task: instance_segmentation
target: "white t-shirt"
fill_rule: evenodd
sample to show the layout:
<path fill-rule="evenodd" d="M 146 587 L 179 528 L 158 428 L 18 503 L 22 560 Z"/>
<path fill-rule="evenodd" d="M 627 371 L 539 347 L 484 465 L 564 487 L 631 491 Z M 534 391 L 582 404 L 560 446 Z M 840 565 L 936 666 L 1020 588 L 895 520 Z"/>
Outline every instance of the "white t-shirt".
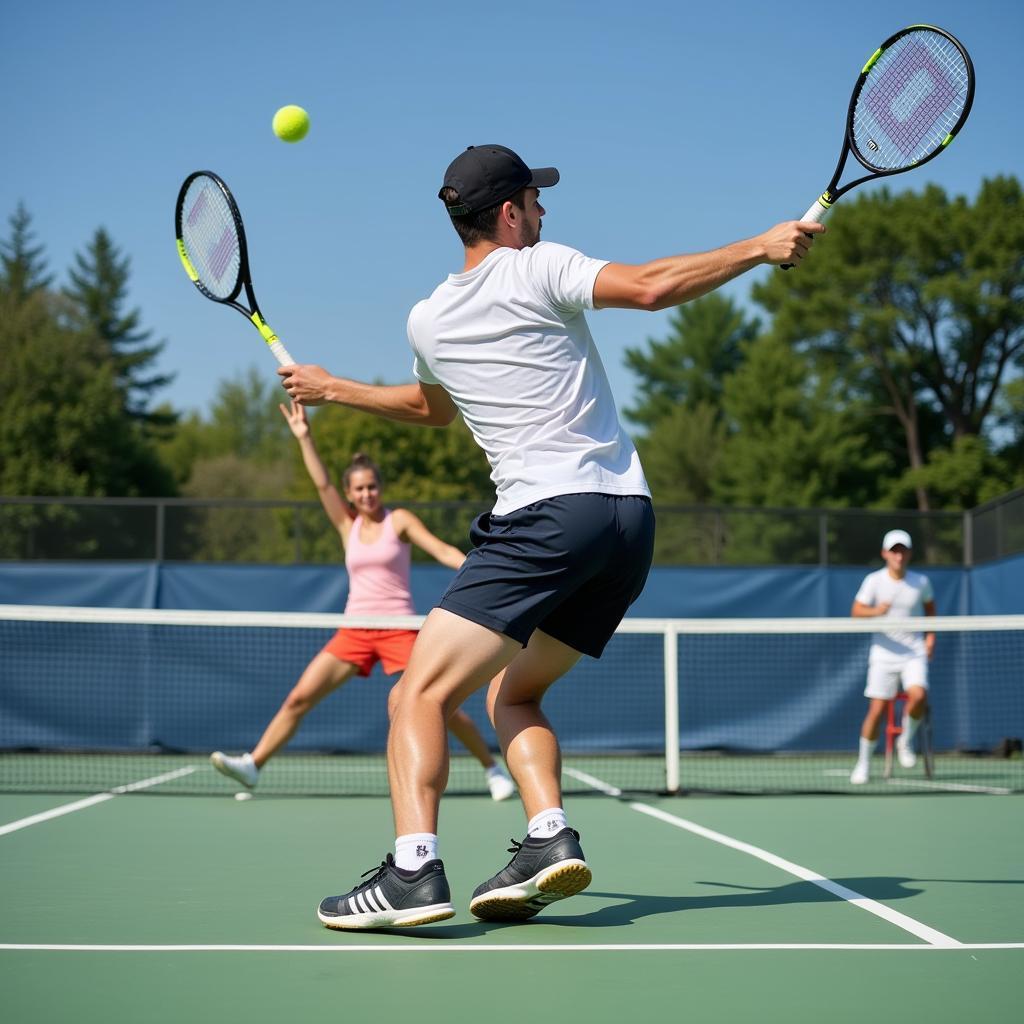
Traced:
<path fill-rule="evenodd" d="M 546 241 L 524 249 L 498 248 L 470 271 L 451 275 L 411 311 L 408 322 L 409 341 L 415 356 L 413 372 L 422 383 L 442 385 L 452 398 L 489 461 L 496 490 L 495 514 L 505 514 L 547 497 L 584 492 L 650 496 L 634 444 L 620 424 L 608 380 L 582 311 L 593 307 L 593 289 L 597 275 L 607 262 L 589 258 L 571 248 Z"/>
<path fill-rule="evenodd" d="M 925 575 L 908 570 L 902 580 L 894 579 L 886 567 L 866 575 L 854 600 L 869 607 L 887 603 L 891 606 L 884 617 L 905 618 L 925 615 L 924 605 L 934 600 L 931 583 Z M 868 662 L 876 664 L 899 662 L 912 657 L 924 657 L 926 652 L 923 634 L 919 632 L 895 631 L 883 633 L 874 633 Z"/>

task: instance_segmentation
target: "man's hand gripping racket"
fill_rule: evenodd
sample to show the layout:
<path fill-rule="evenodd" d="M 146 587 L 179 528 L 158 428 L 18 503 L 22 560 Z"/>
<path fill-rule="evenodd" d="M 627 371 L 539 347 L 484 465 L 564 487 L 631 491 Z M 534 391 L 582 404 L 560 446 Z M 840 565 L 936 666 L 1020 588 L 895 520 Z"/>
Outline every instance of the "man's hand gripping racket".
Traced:
<path fill-rule="evenodd" d="M 852 93 L 840 156 L 830 184 L 806 212 L 801 221 L 819 223 L 837 199 L 855 186 L 880 177 L 901 173 L 919 166 L 943 152 L 964 125 L 973 104 L 975 81 L 973 64 L 964 46 L 948 32 L 931 25 L 913 25 L 892 35 L 875 51 L 862 69 Z M 839 180 L 850 152 L 869 173 L 839 187 Z M 793 264 L 783 264 L 781 269 L 789 269 Z"/>

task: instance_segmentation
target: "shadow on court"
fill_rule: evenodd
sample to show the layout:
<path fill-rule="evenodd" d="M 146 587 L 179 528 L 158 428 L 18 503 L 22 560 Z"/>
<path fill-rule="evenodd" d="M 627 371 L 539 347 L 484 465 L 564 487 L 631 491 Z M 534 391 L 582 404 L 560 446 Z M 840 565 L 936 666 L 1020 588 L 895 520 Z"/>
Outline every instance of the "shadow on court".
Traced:
<path fill-rule="evenodd" d="M 810 882 L 794 882 L 772 887 L 739 886 L 729 882 L 696 882 L 700 886 L 710 886 L 731 891 L 700 896 L 656 896 L 602 892 L 590 889 L 573 898 L 571 905 L 579 908 L 586 897 L 619 900 L 612 906 L 606 906 L 588 913 L 560 916 L 556 913 L 542 912 L 536 918 L 523 922 L 493 922 L 475 921 L 464 925 L 438 926 L 434 928 L 390 929 L 377 933 L 422 939 L 473 939 L 493 931 L 537 925 L 552 925 L 570 928 L 613 928 L 626 926 L 661 913 L 680 913 L 687 910 L 730 909 L 835 902 L 841 898 Z M 867 878 L 830 880 L 870 899 L 883 901 L 907 899 L 920 895 L 925 890 L 912 888 L 929 882 L 957 885 L 1024 886 L 1024 879 L 914 879 L 884 875 Z"/>
<path fill-rule="evenodd" d="M 631 925 L 644 918 L 695 910 L 760 908 L 774 906 L 836 902 L 841 898 L 811 882 L 799 881 L 773 887 L 753 887 L 714 881 L 696 881 L 697 884 L 731 891 L 699 896 L 658 896 L 588 890 L 574 897 L 570 905 L 578 909 L 586 897 L 620 901 L 592 912 L 567 916 L 545 911 L 526 922 L 491 922 L 475 921 L 459 925 L 383 930 L 378 933 L 420 939 L 452 940 L 477 938 L 492 931 L 542 925 L 572 927 L 615 927 Z M 926 883 L 1004 885 L 1024 885 L 1024 879 L 977 879 L 913 878 L 897 876 L 870 876 L 830 880 L 865 897 L 880 901 L 897 901 L 920 895 L 924 890 L 914 887 Z"/>
<path fill-rule="evenodd" d="M 799 881 L 773 887 L 752 887 L 723 882 L 702 881 L 697 883 L 731 891 L 698 896 L 658 896 L 588 890 L 578 896 L 622 901 L 612 906 L 603 907 L 590 913 L 571 917 L 540 916 L 545 924 L 610 927 L 630 925 L 641 919 L 658 915 L 708 909 L 740 909 L 787 905 L 835 902 L 841 898 L 811 882 Z M 921 894 L 924 890 L 915 886 L 930 882 L 940 883 L 1009 885 L 1024 884 L 1022 879 L 996 880 L 913 878 L 894 876 L 871 876 L 830 880 L 863 896 L 880 901 L 894 901 L 907 899 Z"/>

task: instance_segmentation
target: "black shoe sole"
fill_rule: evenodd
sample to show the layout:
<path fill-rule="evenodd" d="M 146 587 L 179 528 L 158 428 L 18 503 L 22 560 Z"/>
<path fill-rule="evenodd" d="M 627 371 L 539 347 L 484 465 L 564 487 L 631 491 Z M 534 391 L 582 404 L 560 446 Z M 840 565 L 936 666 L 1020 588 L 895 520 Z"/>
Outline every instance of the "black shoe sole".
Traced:
<path fill-rule="evenodd" d="M 481 920 L 498 921 L 518 921 L 532 918 L 549 904 L 572 896 L 586 889 L 592 881 L 592 874 L 585 862 L 576 858 L 557 863 L 543 870 L 530 879 L 515 885 L 490 890 L 473 899 L 469 908 L 472 914 Z"/>

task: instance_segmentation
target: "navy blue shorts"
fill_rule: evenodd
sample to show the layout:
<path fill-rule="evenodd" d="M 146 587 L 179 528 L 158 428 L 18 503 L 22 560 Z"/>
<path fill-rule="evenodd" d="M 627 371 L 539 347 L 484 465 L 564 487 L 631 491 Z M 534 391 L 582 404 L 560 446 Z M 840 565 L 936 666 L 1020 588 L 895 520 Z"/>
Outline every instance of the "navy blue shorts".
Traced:
<path fill-rule="evenodd" d="M 473 547 L 438 606 L 526 645 L 536 628 L 574 649 L 598 658 L 626 611 L 645 586 L 652 558 L 655 522 L 651 502 L 647 497 L 583 493 L 548 498 L 505 515 L 481 514 L 469 531 Z"/>

